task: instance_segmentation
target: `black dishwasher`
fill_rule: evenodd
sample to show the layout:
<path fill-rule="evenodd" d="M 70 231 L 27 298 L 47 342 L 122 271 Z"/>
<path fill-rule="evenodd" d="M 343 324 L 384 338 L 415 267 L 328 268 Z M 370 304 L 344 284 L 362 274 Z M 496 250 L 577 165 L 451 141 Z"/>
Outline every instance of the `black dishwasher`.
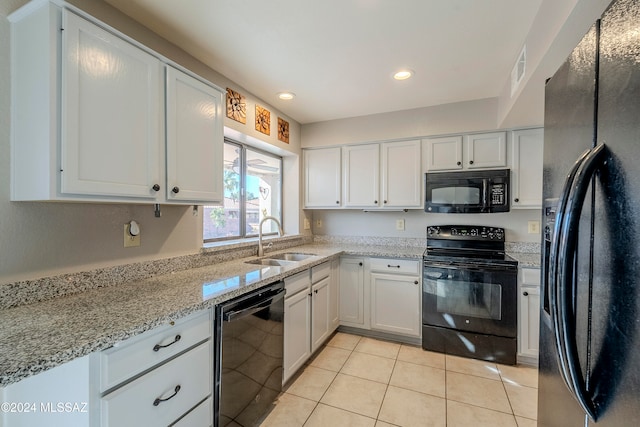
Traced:
<path fill-rule="evenodd" d="M 284 282 L 277 282 L 216 306 L 215 329 L 215 380 L 214 403 L 214 426 L 219 427 L 230 425 L 251 426 L 258 425 L 271 410 L 275 399 L 282 389 L 283 349 L 284 291 Z"/>

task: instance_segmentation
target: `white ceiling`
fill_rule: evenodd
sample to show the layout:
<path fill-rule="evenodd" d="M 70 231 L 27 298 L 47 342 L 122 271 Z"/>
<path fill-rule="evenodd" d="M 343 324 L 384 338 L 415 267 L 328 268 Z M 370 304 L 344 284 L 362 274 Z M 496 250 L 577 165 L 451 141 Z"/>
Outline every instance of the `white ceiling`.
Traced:
<path fill-rule="evenodd" d="M 498 96 L 506 83 L 542 0 L 229 0 L 104 0 L 183 49 L 256 96 L 302 124 L 334 119 L 409 109 Z M 392 79 L 393 72 L 406 67 L 416 71 L 412 79 L 399 82 Z M 277 99 L 277 92 L 293 91 L 297 98 L 287 102 Z"/>

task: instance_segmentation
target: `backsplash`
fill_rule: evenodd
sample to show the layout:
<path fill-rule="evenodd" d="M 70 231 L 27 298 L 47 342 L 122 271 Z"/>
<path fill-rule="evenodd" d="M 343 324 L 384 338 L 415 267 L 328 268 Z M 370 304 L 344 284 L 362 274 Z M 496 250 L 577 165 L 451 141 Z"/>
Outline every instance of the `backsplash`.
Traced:
<path fill-rule="evenodd" d="M 343 236 L 321 235 L 317 235 L 313 239 L 314 243 L 323 244 L 348 245 L 364 245 L 385 246 L 408 247 L 419 247 L 426 248 L 426 238 L 409 238 L 389 237 L 367 236 Z"/>
<path fill-rule="evenodd" d="M 0 310 L 81 292 L 97 288 L 106 287 L 189 269 L 202 267 L 213 264 L 256 255 L 257 245 L 255 241 L 215 247 L 203 248 L 200 253 L 169 258 L 135 263 L 47 277 L 31 280 L 26 280 L 10 283 L 0 284 Z M 308 242 L 311 238 L 298 235 L 267 240 L 275 242 L 271 250 L 280 250 L 300 245 Z"/>
<path fill-rule="evenodd" d="M 505 248 L 506 252 L 527 253 L 541 253 L 541 244 L 537 242 L 505 242 Z"/>
<path fill-rule="evenodd" d="M 111 286 L 193 268 L 197 268 L 234 259 L 255 256 L 257 243 L 252 241 L 220 246 L 206 247 L 196 254 L 108 267 L 91 270 L 10 283 L 0 284 L 0 310 L 77 293 L 96 288 Z M 399 248 L 426 248 L 426 238 L 407 238 L 360 236 L 341 236 L 319 235 L 313 236 L 295 235 L 270 240 L 275 243 L 269 251 L 281 250 L 312 242 L 318 244 L 374 246 L 391 246 Z M 540 254 L 540 244 L 532 242 L 505 242 L 506 252 Z"/>

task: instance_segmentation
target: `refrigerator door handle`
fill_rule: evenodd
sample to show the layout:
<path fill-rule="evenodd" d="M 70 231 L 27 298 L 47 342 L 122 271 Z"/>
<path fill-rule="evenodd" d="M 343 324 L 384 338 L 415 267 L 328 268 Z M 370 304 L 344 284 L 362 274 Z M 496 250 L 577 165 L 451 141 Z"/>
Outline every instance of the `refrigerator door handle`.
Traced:
<path fill-rule="evenodd" d="M 565 257 L 562 252 L 564 248 L 559 243 L 563 225 L 563 219 L 566 215 L 567 201 L 575 179 L 577 171 L 592 150 L 590 149 L 582 153 L 576 161 L 569 172 L 566 177 L 564 186 L 557 205 L 553 236 L 549 253 L 548 278 L 549 287 L 547 291 L 551 308 L 551 316 L 555 346 L 558 359 L 558 367 L 565 383 L 572 394 L 575 394 L 569 376 L 568 367 L 566 359 L 565 337 L 563 335 L 563 330 L 560 325 L 560 319 L 558 307 L 557 293 L 558 283 L 558 263 L 560 256 Z"/>
<path fill-rule="evenodd" d="M 558 246 L 563 249 L 558 255 L 556 297 L 557 319 L 560 335 L 562 339 L 563 357 L 565 367 L 562 371 L 564 379 L 582 408 L 595 422 L 597 418 L 596 407 L 586 388 L 585 378 L 583 378 L 578 357 L 578 350 L 576 340 L 576 321 L 572 306 L 571 293 L 574 277 L 573 262 L 578 243 L 580 217 L 589 186 L 596 171 L 605 163 L 607 159 L 605 145 L 601 143 L 592 149 L 580 164 L 573 180 L 566 203 L 566 210 L 561 220 L 562 224 L 558 241 Z"/>

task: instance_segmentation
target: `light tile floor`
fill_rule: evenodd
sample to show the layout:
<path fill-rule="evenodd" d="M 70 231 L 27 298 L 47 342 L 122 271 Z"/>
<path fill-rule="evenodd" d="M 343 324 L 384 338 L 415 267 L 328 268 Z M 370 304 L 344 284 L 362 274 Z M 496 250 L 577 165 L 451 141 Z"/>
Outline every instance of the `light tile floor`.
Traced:
<path fill-rule="evenodd" d="M 418 347 L 337 332 L 329 341 L 287 386 L 277 400 L 275 407 L 261 426 L 319 426 L 377 426 L 520 427 L 535 427 L 537 402 L 537 369 L 524 366 L 508 366 L 425 351 Z"/>

